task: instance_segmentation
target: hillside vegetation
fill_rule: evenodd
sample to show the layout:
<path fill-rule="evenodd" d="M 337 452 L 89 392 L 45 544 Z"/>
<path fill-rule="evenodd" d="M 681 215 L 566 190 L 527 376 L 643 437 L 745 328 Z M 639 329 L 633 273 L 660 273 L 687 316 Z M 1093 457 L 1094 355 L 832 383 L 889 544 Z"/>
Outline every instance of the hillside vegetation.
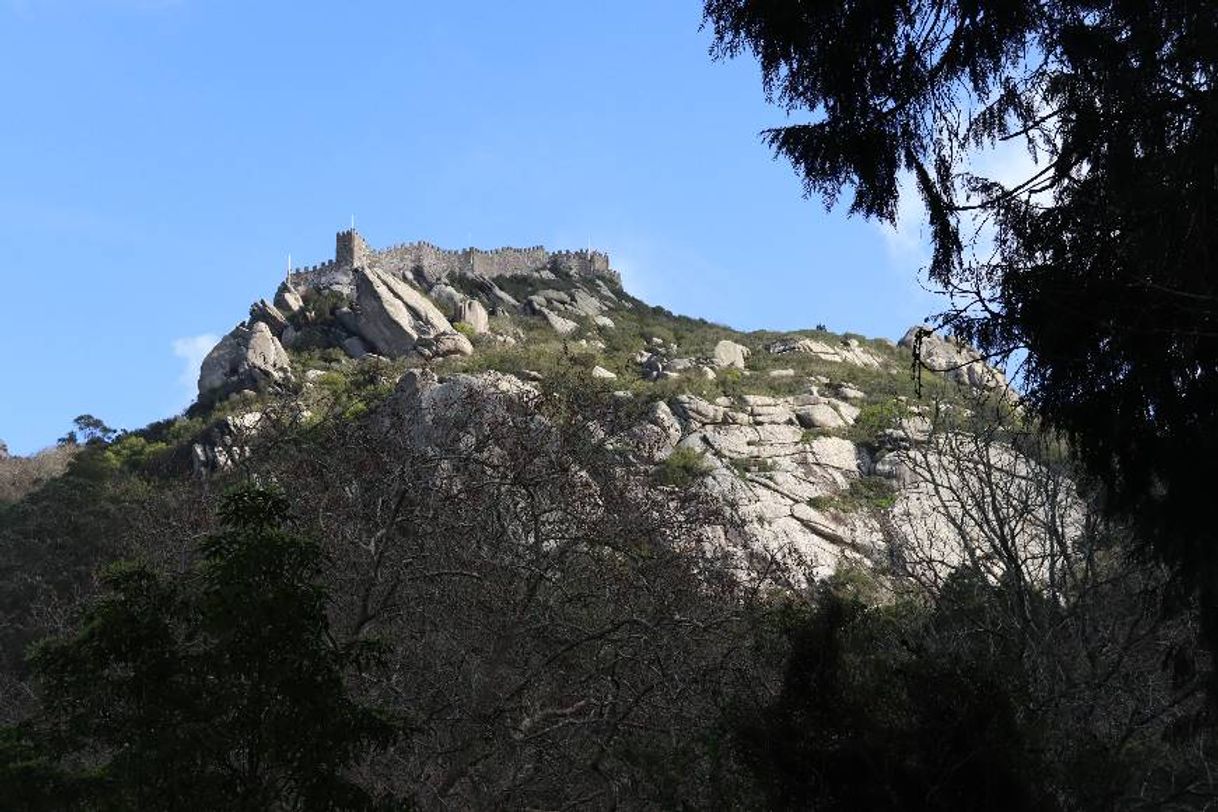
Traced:
<path fill-rule="evenodd" d="M 1007 390 L 966 350 L 936 337 L 946 363 L 915 376 L 910 346 L 822 330 L 746 333 L 645 305 L 610 278 L 556 272 L 422 281 L 415 271 L 384 278 L 355 269 L 281 289 L 274 306 L 262 301 L 206 362 L 199 401 L 185 413 L 134 431 L 79 434 L 43 458 L 0 461 L 11 482 L 0 498 L 0 788 L 13 809 L 242 808 L 376 809 L 639 808 L 995 809 L 1194 808 L 1214 799 L 1212 739 L 1202 690 L 1210 659 L 1195 645 L 1196 615 L 1158 567 L 1125 554 L 1130 530 L 1094 512 L 1061 444 L 1029 422 Z"/>

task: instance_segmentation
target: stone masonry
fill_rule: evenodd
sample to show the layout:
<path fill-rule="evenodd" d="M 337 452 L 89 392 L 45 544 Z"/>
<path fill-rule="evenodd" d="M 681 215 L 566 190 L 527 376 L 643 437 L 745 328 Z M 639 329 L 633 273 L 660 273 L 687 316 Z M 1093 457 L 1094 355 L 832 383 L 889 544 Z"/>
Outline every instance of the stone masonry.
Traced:
<path fill-rule="evenodd" d="M 542 246 L 523 248 L 506 247 L 490 250 L 471 248 L 456 250 L 443 249 L 428 242 L 405 243 L 378 250 L 370 248 L 362 236 L 353 229 L 337 233 L 335 258 L 325 263 L 291 270 L 288 281 L 293 289 L 349 285 L 353 268 L 372 266 L 401 278 L 418 278 L 430 286 L 456 275 L 477 276 L 487 278 L 515 275 L 535 275 L 550 271 L 559 271 L 576 277 L 606 278 L 620 285 L 620 277 L 610 266 L 608 255 L 603 252 L 586 250 L 549 252 Z"/>

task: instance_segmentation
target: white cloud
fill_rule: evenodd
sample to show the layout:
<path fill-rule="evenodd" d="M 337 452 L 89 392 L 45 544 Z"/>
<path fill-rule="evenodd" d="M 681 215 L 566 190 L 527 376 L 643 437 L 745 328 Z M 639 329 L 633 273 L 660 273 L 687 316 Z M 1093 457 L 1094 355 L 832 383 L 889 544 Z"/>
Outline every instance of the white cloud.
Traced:
<path fill-rule="evenodd" d="M 902 320 L 908 325 L 924 323 L 932 320 L 935 315 L 947 309 L 950 303 L 944 295 L 933 292 L 926 287 L 927 273 L 932 256 L 927 217 L 923 202 L 915 187 L 912 177 L 907 174 L 900 181 L 900 194 L 895 225 L 872 221 L 872 225 L 878 231 L 887 251 L 889 268 L 895 284 L 899 288 L 901 305 L 893 314 L 894 318 Z"/>
<path fill-rule="evenodd" d="M 999 183 L 1008 189 L 1013 188 L 1027 181 L 1046 165 L 1042 161 L 1038 164 L 1031 155 L 1022 141 L 1013 140 L 1001 143 L 988 150 L 975 154 L 971 169 L 974 173 Z"/>
<path fill-rule="evenodd" d="M 922 200 L 918 195 L 911 178 L 907 175 L 901 179 L 897 222 L 895 227 L 884 223 L 876 224 L 884 241 L 891 261 L 904 270 L 920 270 L 929 264 L 931 253 L 926 225 L 927 220 Z M 1033 158 L 1022 141 L 1012 140 L 980 151 L 972 155 L 967 168 L 972 173 L 999 183 L 1009 189 L 1025 182 L 1044 167 L 1043 158 L 1039 165 Z M 989 233 L 983 233 L 983 242 L 988 245 Z M 974 221 L 974 227 L 981 224 Z"/>
<path fill-rule="evenodd" d="M 202 361 L 220 339 L 214 334 L 207 333 L 199 335 L 174 339 L 172 343 L 173 354 L 183 362 L 177 381 L 183 399 L 188 403 L 193 400 L 197 392 L 197 383 Z"/>
<path fill-rule="evenodd" d="M 887 249 L 890 261 L 901 270 L 917 273 L 930 263 L 930 247 L 924 232 L 926 217 L 921 198 L 916 193 L 911 180 L 907 177 L 901 180 L 896 225 L 879 222 L 875 222 Z"/>

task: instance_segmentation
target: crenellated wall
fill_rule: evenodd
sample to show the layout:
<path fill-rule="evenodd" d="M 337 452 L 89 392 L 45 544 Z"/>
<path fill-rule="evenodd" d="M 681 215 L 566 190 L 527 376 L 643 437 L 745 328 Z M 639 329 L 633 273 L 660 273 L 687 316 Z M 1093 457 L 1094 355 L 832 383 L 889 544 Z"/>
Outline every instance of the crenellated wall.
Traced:
<path fill-rule="evenodd" d="M 427 284 L 434 284 L 452 275 L 474 275 L 489 278 L 554 270 L 577 276 L 607 278 L 620 284 L 618 274 L 610 268 L 608 254 L 597 251 L 561 251 L 550 253 L 541 245 L 524 248 L 505 247 L 489 250 L 470 248 L 458 250 L 444 249 L 425 241 L 397 244 L 385 249 L 373 250 L 354 229 L 337 233 L 335 259 L 312 267 L 291 269 L 289 280 L 295 287 L 348 277 L 354 267 L 373 266 L 402 277 L 421 275 Z"/>
<path fill-rule="evenodd" d="M 334 260 L 310 266 L 303 266 L 291 269 L 288 275 L 288 283 L 294 288 L 299 289 L 311 286 L 316 286 L 321 279 L 331 276 L 340 270 L 339 264 Z"/>

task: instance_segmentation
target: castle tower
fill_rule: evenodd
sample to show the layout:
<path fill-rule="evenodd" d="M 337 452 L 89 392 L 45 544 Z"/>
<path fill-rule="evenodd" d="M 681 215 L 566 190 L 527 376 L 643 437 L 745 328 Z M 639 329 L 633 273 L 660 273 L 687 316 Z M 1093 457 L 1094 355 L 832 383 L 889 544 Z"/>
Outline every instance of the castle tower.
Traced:
<path fill-rule="evenodd" d="M 353 228 L 338 233 L 336 237 L 336 248 L 335 255 L 337 266 L 345 268 L 365 267 L 371 252 L 364 238 Z"/>

